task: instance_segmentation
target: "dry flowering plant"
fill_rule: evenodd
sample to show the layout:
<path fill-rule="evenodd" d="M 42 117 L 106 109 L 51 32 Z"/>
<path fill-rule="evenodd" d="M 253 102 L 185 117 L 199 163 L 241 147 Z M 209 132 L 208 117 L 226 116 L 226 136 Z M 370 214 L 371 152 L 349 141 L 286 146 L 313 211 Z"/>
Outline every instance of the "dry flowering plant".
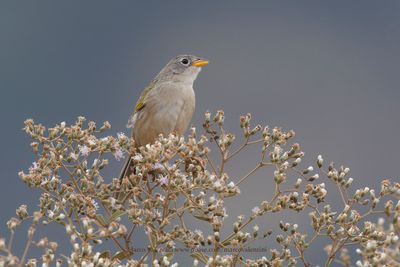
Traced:
<path fill-rule="evenodd" d="M 30 187 L 42 190 L 35 212 L 23 204 L 16 211 L 16 215 L 6 223 L 10 233 L 6 240 L 5 233 L 0 233 L 0 266 L 178 266 L 179 257 L 176 252 L 178 247 L 187 252 L 184 256 L 191 257 L 192 266 L 315 266 L 307 257 L 307 251 L 314 242 L 322 237 L 326 241 L 324 266 L 400 266 L 400 183 L 383 180 L 379 190 L 366 188 L 354 189 L 348 168 L 325 163 L 322 156 L 318 156 L 313 165 L 301 167 L 304 154 L 297 143 L 293 143 L 295 132 L 258 125 L 252 127 L 250 113 L 240 117 L 240 126 L 244 133 L 237 145 L 234 134 L 224 131 L 224 111 L 219 111 L 214 115 L 206 113 L 201 135 L 193 127 L 188 136 L 160 136 L 154 143 L 134 150 L 133 140 L 120 132 L 116 137 L 104 135 L 111 125 L 106 121 L 100 128 L 93 122 L 86 123 L 82 116 L 71 126 L 62 123 L 48 129 L 30 119 L 25 121 L 24 131 L 34 139 L 31 145 L 36 159 L 28 170 L 19 172 L 20 178 Z M 232 225 L 226 225 L 228 211 L 223 202 L 240 194 L 240 187 L 261 168 L 269 168 L 274 171 L 270 178 L 276 190 L 268 199 L 260 199 L 259 204 L 246 214 L 238 216 Z M 305 231 L 295 222 L 280 221 L 279 232 L 273 232 L 256 224 L 259 218 L 268 214 L 280 214 L 284 212 L 308 213 L 313 231 Z M 250 146 L 259 146 L 259 157 L 247 174 L 239 178 L 226 172 L 228 163 L 241 155 Z M 104 177 L 104 169 L 113 160 L 120 160 L 129 156 L 134 160 L 134 173 L 123 179 Z M 50 224 L 61 225 L 71 246 L 67 253 L 57 251 L 59 244 L 45 236 L 38 236 L 37 228 Z M 13 252 L 13 241 L 16 229 L 23 223 L 28 225 L 26 246 L 20 256 Z M 248 257 L 244 250 L 257 239 L 265 243 L 274 243 L 274 247 L 254 258 Z M 337 208 L 326 202 L 328 184 L 340 194 L 341 202 Z M 193 228 L 187 220 L 200 222 L 207 225 L 208 233 Z M 29 253 L 32 247 L 40 248 L 41 255 Z M 357 259 L 353 260 L 350 250 L 356 251 Z M 138 246 L 145 248 L 139 251 Z"/>

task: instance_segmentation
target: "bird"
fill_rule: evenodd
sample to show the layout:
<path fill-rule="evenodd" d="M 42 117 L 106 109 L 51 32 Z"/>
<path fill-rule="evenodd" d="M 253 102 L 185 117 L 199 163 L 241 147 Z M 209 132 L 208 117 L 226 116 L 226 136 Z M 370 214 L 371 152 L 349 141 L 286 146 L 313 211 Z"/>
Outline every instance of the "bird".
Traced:
<path fill-rule="evenodd" d="M 128 121 L 127 127 L 132 129 L 132 136 L 135 148 L 151 144 L 160 134 L 167 136 L 172 133 L 180 135 L 184 134 L 191 121 L 195 108 L 195 93 L 193 89 L 193 84 L 202 68 L 210 63 L 207 59 L 191 55 L 179 55 L 170 60 L 166 65 L 142 92 Z M 132 162 L 132 157 L 128 157 L 121 171 L 120 176 L 121 182 L 124 177 L 128 177 L 133 173 Z"/>

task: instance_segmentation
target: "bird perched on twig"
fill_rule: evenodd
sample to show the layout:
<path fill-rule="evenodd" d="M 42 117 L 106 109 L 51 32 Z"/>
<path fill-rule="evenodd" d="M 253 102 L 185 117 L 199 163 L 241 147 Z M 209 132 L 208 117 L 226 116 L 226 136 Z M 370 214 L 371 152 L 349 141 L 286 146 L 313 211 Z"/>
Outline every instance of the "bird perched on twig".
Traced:
<path fill-rule="evenodd" d="M 170 133 L 183 134 L 187 128 L 192 118 L 195 107 L 195 94 L 193 88 L 193 84 L 199 73 L 202 67 L 208 64 L 208 60 L 191 55 L 181 55 L 171 59 L 168 63 L 143 91 L 128 121 L 127 127 L 132 129 L 132 136 L 135 142 L 135 147 L 139 147 L 151 143 L 161 134 L 167 137 Z M 132 161 L 130 156 L 122 169 L 120 176 L 121 179 L 128 176 L 132 173 Z"/>

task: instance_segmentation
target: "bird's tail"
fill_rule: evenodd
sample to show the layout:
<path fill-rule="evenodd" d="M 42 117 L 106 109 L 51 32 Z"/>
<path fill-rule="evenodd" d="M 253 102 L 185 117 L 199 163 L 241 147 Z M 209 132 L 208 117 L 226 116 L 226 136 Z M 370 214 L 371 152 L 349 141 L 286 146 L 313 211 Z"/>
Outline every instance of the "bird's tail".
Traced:
<path fill-rule="evenodd" d="M 129 156 L 126 161 L 120 173 L 119 178 L 120 178 L 121 192 L 119 192 L 115 194 L 115 198 L 122 201 L 122 200 L 126 199 L 126 194 L 122 192 L 124 189 L 122 185 L 122 182 L 125 177 L 129 177 L 134 172 L 132 166 L 133 168 L 133 161 L 131 157 L 132 156 Z"/>
<path fill-rule="evenodd" d="M 132 168 L 132 162 L 133 164 L 131 156 L 129 156 L 126 161 L 123 168 L 122 169 L 119 177 L 122 182 L 122 180 L 123 178 L 131 175 L 133 171 Z"/>

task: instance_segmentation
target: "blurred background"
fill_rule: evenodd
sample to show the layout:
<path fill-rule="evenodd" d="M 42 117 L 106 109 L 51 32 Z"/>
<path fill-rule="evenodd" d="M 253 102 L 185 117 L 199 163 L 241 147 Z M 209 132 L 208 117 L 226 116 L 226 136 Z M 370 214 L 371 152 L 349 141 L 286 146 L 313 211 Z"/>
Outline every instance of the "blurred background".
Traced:
<path fill-rule="evenodd" d="M 367 186 L 378 189 L 381 178 L 399 181 L 400 83 L 400 1 L 333 1 L 329 2 L 303 1 L 211 1 L 192 2 L 183 1 L 0 1 L 0 119 L 2 124 L 0 146 L 4 150 L 1 157 L 0 218 L 0 235 L 9 236 L 5 223 L 21 203 L 36 205 L 39 192 L 27 188 L 17 175 L 18 171 L 27 169 L 35 159 L 29 146 L 31 139 L 21 131 L 25 118 L 31 118 L 48 126 L 64 121 L 71 124 L 80 114 L 99 123 L 109 119 L 112 125 L 111 133 L 130 132 L 124 127 L 141 91 L 171 57 L 184 53 L 194 54 L 209 59 L 211 64 L 203 69 L 195 83 L 197 103 L 193 124 L 199 128 L 205 111 L 225 110 L 227 129 L 239 134 L 239 115 L 252 112 L 255 123 L 295 130 L 309 164 L 314 163 L 317 154 L 322 154 L 327 162 L 332 161 L 350 167 L 356 186 Z M 239 199 L 227 203 L 229 220 L 234 220 L 239 213 L 250 214 L 251 208 L 272 194 L 272 178 L 269 172 L 260 172 L 245 184 Z M 230 176 L 234 181 L 253 167 L 256 153 L 250 154 L 229 166 Z M 257 223 L 271 228 L 281 220 L 296 222 L 308 229 L 308 217 L 290 213 L 284 218 L 264 218 Z M 308 256 L 314 265 L 323 263 L 321 242 Z M 51 238 L 64 237 L 64 230 L 59 227 L 51 227 L 44 230 Z M 25 233 L 18 233 L 14 245 L 20 252 L 25 244 Z M 108 173 L 117 175 L 122 163 L 112 161 Z M 327 198 L 339 205 L 337 194 L 333 191 Z"/>

